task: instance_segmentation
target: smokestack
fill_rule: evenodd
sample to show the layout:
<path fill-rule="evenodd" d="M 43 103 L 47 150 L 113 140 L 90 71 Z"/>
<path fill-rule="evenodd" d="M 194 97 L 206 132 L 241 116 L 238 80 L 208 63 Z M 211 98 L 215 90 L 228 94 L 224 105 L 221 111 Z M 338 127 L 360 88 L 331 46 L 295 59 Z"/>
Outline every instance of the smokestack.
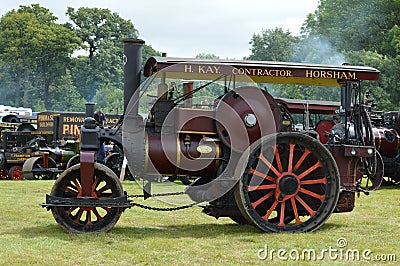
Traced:
<path fill-rule="evenodd" d="M 86 103 L 85 106 L 86 107 L 85 110 L 85 117 L 91 117 L 93 118 L 95 110 L 95 104 L 93 103 Z"/>
<path fill-rule="evenodd" d="M 140 85 L 140 79 L 142 60 L 142 47 L 145 42 L 140 39 L 130 38 L 126 38 L 122 40 L 124 49 L 124 56 L 123 60 L 124 66 L 124 115 L 128 104 L 131 98 L 134 94 L 136 90 Z"/>

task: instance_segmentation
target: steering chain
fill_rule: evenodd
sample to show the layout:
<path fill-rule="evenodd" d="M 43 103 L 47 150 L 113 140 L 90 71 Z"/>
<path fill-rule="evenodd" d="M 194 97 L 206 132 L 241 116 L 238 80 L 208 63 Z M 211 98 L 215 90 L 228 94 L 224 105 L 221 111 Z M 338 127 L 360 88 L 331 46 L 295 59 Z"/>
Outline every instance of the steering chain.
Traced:
<path fill-rule="evenodd" d="M 137 203 L 133 202 L 130 202 L 130 205 L 149 210 L 160 211 L 175 211 L 189 208 L 199 204 L 200 203 L 193 203 L 186 205 L 175 207 L 164 208 L 160 207 L 153 207 Z M 183 195 L 187 193 L 183 192 L 168 192 L 170 193 L 165 193 L 151 194 L 150 197 L 173 196 L 174 195 Z M 133 195 L 128 195 L 128 198 L 142 198 L 146 197 L 142 194 L 137 194 Z"/>

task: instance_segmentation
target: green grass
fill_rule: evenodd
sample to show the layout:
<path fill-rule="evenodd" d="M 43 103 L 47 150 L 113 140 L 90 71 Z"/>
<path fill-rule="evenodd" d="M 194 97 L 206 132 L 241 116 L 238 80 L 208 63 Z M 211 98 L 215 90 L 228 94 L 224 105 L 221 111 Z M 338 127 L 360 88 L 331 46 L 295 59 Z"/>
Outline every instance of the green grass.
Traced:
<path fill-rule="evenodd" d="M 54 220 L 52 214 L 39 206 L 45 199 L 45 194 L 50 192 L 53 181 L 0 181 L 0 265 L 218 265 L 242 265 L 283 264 L 288 262 L 280 260 L 275 251 L 273 259 L 260 260 L 256 253 L 267 246 L 268 251 L 281 249 L 290 252 L 292 256 L 307 249 L 313 249 L 319 254 L 325 249 L 338 249 L 337 242 L 338 238 L 345 238 L 348 244 L 342 251 L 371 249 L 373 258 L 376 254 L 396 254 L 397 264 L 400 260 L 400 188 L 387 187 L 356 199 L 356 206 L 354 211 L 350 213 L 335 214 L 316 232 L 301 234 L 270 234 L 262 233 L 252 226 L 239 226 L 227 218 L 214 219 L 201 213 L 201 208 L 197 207 L 174 212 L 159 212 L 141 209 L 135 207 L 124 212 L 115 227 L 108 233 L 80 235 L 65 233 Z M 299 261 L 290 260 L 288 252 L 285 256 L 293 264 L 322 264 L 326 265 L 355 263 L 350 260 L 329 259 L 329 254 L 325 252 L 325 259 L 318 261 L 307 260 Z M 135 182 L 123 182 L 124 189 L 130 194 L 141 192 Z M 153 198 L 143 203 L 159 205 Z M 373 261 L 372 264 L 385 265 L 390 263 Z M 368 262 L 363 260 L 357 265 L 364 265 Z"/>

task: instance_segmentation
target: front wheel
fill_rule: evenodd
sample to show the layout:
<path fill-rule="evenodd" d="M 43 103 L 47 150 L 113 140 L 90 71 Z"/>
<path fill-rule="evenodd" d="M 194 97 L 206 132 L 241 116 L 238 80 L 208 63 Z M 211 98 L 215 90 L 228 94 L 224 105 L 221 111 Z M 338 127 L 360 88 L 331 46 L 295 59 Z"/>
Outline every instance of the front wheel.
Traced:
<path fill-rule="evenodd" d="M 114 207 L 51 207 L 52 213 L 55 219 L 65 231 L 76 233 L 91 233 L 104 232 L 110 230 L 117 222 L 124 208 Z M 108 168 L 101 164 L 95 163 L 93 186 L 91 195 L 96 198 L 109 199 L 123 196 L 123 191 L 121 183 L 114 173 Z M 51 195 L 64 198 L 80 198 L 82 189 L 80 170 L 80 165 L 75 165 L 63 172 L 55 183 L 52 189 Z"/>
<path fill-rule="evenodd" d="M 242 213 L 253 225 L 266 232 L 306 232 L 316 230 L 328 219 L 336 206 L 339 194 L 339 172 L 333 157 L 328 150 L 315 139 L 305 135 L 294 133 L 278 133 L 264 138 L 261 143 L 252 150 L 244 174 L 235 189 L 235 198 Z"/>

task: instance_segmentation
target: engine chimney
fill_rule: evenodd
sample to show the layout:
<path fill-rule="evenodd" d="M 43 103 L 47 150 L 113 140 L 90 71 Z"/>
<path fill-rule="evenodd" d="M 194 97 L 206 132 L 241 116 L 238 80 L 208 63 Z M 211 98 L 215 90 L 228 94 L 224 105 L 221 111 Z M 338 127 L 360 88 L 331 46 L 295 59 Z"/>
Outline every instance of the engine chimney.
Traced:
<path fill-rule="evenodd" d="M 124 62 L 124 115 L 128 104 L 131 98 L 134 94 L 137 89 L 140 85 L 140 79 L 142 60 L 142 47 L 145 42 L 140 39 L 130 38 L 126 38 L 122 40 L 124 49 L 123 64 Z M 136 110 L 131 110 L 135 113 L 139 112 Z"/>

